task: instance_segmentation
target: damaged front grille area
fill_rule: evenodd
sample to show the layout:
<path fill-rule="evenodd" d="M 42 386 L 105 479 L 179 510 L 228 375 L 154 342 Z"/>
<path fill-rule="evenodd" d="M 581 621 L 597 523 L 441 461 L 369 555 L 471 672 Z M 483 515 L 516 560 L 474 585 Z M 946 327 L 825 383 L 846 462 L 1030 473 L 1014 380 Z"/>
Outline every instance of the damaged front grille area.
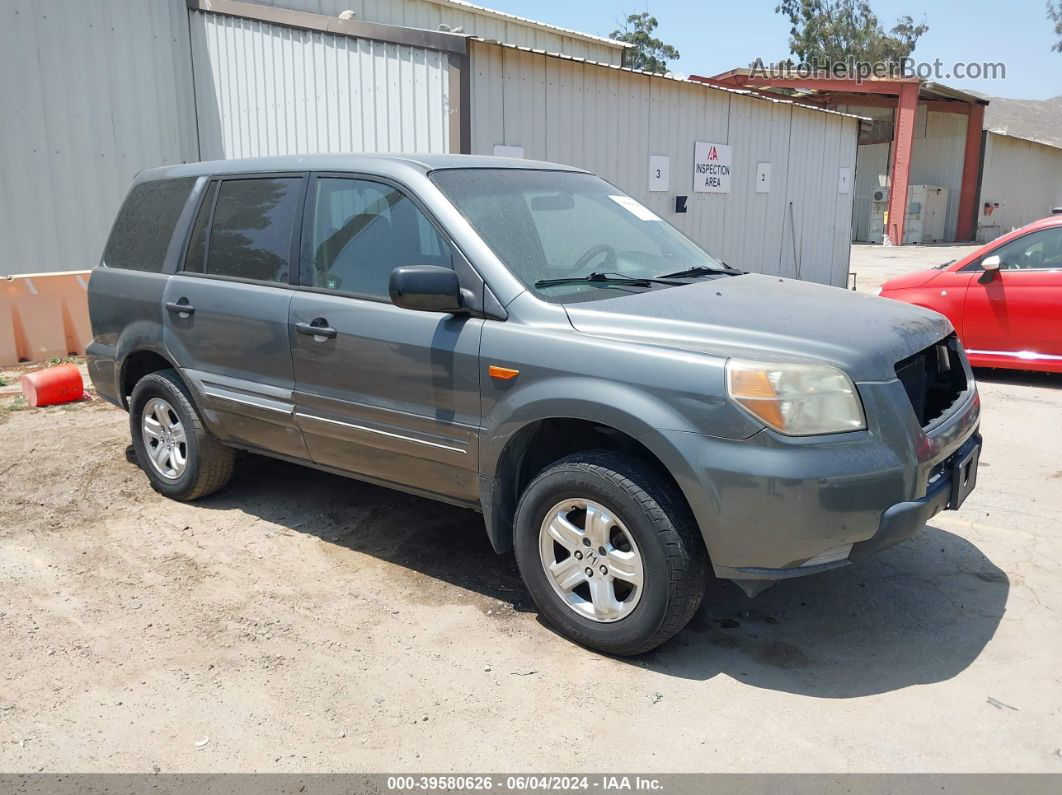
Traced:
<path fill-rule="evenodd" d="M 895 367 L 896 374 L 906 391 L 921 426 L 925 427 L 944 414 L 966 390 L 967 382 L 958 340 L 955 334 L 951 334 L 933 345 L 897 363 Z"/>

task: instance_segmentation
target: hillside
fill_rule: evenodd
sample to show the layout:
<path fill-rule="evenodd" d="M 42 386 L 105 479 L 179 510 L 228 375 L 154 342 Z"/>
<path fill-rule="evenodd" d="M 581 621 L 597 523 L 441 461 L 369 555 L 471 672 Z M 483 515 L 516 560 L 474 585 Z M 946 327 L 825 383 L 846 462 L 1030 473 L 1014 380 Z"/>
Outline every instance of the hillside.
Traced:
<path fill-rule="evenodd" d="M 993 97 L 988 97 L 990 103 L 986 111 L 985 129 L 1004 131 L 1012 135 L 1027 138 L 1062 147 L 1062 95 L 1046 100 L 1027 100 Z"/>

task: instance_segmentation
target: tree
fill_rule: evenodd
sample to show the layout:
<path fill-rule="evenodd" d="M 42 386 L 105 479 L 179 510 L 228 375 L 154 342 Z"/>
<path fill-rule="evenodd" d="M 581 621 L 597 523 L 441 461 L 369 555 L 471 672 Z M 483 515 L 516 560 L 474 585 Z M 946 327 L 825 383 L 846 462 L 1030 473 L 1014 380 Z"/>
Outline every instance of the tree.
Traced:
<path fill-rule="evenodd" d="M 924 20 L 916 24 L 911 16 L 901 16 L 887 34 L 867 0 L 781 0 L 775 11 L 788 17 L 792 25 L 789 44 L 791 53 L 804 64 L 813 64 L 824 69 L 835 63 L 863 62 L 899 65 L 914 49 L 919 38 L 929 30 Z"/>
<path fill-rule="evenodd" d="M 1058 39 L 1056 43 L 1052 45 L 1052 50 L 1062 53 L 1062 0 L 1055 0 L 1055 2 L 1048 0 L 1047 7 L 1048 20 L 1055 22 L 1054 32 Z"/>
<path fill-rule="evenodd" d="M 678 59 L 680 55 L 677 49 L 652 36 L 653 31 L 658 27 L 658 21 L 647 12 L 630 13 L 623 24 L 622 29 L 618 29 L 609 34 L 612 39 L 635 45 L 624 54 L 624 65 L 630 68 L 662 74 L 668 71 L 666 59 Z"/>

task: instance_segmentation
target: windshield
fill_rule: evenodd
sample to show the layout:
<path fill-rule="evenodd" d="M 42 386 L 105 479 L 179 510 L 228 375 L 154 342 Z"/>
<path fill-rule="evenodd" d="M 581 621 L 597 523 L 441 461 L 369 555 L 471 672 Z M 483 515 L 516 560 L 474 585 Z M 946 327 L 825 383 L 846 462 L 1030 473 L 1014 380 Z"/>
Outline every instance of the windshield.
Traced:
<path fill-rule="evenodd" d="M 621 279 L 646 279 L 696 268 L 724 271 L 726 267 L 642 205 L 596 176 L 576 172 L 506 169 L 463 169 L 436 171 L 431 177 L 515 276 L 544 300 L 563 302 L 614 297 L 623 293 L 667 288 L 679 282 L 625 282 Z M 579 282 L 592 274 L 597 278 Z"/>

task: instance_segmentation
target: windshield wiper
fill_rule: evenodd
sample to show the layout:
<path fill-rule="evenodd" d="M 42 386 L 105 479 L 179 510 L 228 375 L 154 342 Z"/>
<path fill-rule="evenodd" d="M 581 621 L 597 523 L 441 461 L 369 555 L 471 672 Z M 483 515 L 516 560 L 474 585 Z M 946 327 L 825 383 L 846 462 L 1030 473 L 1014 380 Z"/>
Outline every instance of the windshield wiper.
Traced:
<path fill-rule="evenodd" d="M 713 268 L 705 266 L 696 266 L 677 272 L 662 275 L 658 278 L 679 278 L 694 277 L 717 274 L 725 274 L 736 275 L 742 273 L 723 264 L 722 268 Z"/>
<path fill-rule="evenodd" d="M 643 286 L 648 287 L 653 284 L 662 284 L 670 286 L 679 286 L 681 282 L 667 281 L 663 278 L 627 276 L 622 274 L 609 274 L 597 272 L 593 272 L 586 276 L 576 276 L 535 281 L 534 287 L 539 288 L 557 285 L 580 283 L 601 283 L 607 285 Z"/>

